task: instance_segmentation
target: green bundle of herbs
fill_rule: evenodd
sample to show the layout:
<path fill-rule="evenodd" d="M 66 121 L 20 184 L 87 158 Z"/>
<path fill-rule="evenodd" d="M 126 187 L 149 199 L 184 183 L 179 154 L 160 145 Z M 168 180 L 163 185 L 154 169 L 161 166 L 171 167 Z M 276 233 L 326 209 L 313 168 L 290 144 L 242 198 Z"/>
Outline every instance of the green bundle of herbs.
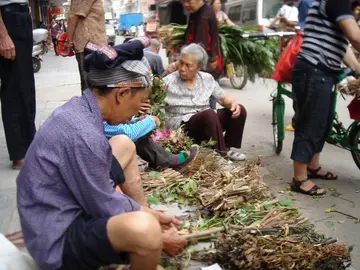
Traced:
<path fill-rule="evenodd" d="M 158 76 L 154 76 L 153 79 L 153 83 L 151 92 L 149 96 L 150 103 L 152 107 L 151 108 L 148 112 L 148 113 L 157 117 L 158 117 L 161 123 L 160 130 L 163 130 L 165 126 L 166 117 L 166 113 L 163 104 L 166 97 L 166 86 L 163 80 Z"/>

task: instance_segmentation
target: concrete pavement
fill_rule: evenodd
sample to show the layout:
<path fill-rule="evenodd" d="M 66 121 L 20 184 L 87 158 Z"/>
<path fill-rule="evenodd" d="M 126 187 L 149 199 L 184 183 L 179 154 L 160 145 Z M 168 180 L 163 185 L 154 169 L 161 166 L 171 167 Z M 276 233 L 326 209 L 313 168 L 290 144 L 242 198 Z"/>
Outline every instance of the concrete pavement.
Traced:
<path fill-rule="evenodd" d="M 324 198 L 316 199 L 302 195 L 289 193 L 287 189 L 292 177 L 292 163 L 289 159 L 293 133 L 287 132 L 282 154 L 278 156 L 274 153 L 272 135 L 270 94 L 276 88 L 276 84 L 270 81 L 259 80 L 254 84 L 250 83 L 241 91 L 231 89 L 228 80 L 224 79 L 220 84 L 246 108 L 248 112 L 248 119 L 244 136 L 243 149 L 249 157 L 263 156 L 264 172 L 264 180 L 282 197 L 293 199 L 304 215 L 310 218 L 320 231 L 330 237 L 334 237 L 354 245 L 353 258 L 354 269 L 360 269 L 360 225 L 342 215 L 331 213 L 325 213 L 325 209 L 332 208 L 356 216 L 360 216 L 360 181 L 359 170 L 353 161 L 349 152 L 326 144 L 323 156 L 322 164 L 340 175 L 339 180 L 326 182 L 318 180 L 315 182 L 328 188 L 328 193 Z M 36 120 L 37 128 L 50 115 L 55 108 L 61 105 L 75 95 L 80 95 L 80 87 L 76 61 L 74 57 L 70 58 L 55 57 L 51 51 L 44 58 L 43 65 L 39 73 L 35 75 L 37 91 L 37 115 Z M 17 172 L 10 169 L 10 167 L 2 125 L 0 125 L 0 233 L 9 233 L 20 229 L 19 221 L 16 209 L 16 181 Z M 340 115 L 341 119 L 347 119 L 346 102 L 340 101 Z M 291 102 L 287 100 L 286 117 L 289 124 L 292 116 Z"/>

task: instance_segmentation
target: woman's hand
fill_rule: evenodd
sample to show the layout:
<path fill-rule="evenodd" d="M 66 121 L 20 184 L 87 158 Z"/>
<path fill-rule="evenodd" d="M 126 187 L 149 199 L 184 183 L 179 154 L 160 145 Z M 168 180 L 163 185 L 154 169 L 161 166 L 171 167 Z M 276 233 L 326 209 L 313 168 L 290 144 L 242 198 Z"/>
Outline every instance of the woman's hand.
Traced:
<path fill-rule="evenodd" d="M 161 123 L 160 119 L 159 118 L 155 116 L 151 116 L 151 117 L 155 123 L 157 128 L 160 127 Z"/>
<path fill-rule="evenodd" d="M 150 100 L 146 100 L 145 102 L 141 103 L 141 108 L 140 106 L 139 114 L 146 114 L 147 111 L 151 109 Z"/>
<path fill-rule="evenodd" d="M 230 110 L 232 113 L 232 118 L 236 119 L 237 118 L 240 116 L 241 112 L 241 108 L 239 104 L 237 104 L 234 100 L 232 104 L 232 105 L 230 109 Z"/>

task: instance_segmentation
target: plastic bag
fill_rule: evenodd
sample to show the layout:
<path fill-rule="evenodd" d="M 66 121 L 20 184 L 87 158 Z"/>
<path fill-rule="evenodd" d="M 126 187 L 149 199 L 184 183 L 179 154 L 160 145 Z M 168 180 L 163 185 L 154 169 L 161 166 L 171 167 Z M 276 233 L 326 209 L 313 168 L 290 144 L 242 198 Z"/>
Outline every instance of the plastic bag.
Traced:
<path fill-rule="evenodd" d="M 74 51 L 70 49 L 71 50 L 65 51 L 64 46 L 65 42 L 67 38 L 67 33 L 65 32 L 66 33 L 61 34 L 58 39 L 58 45 L 56 46 L 56 50 L 57 54 L 58 54 L 64 57 L 70 57 L 75 55 Z"/>
<path fill-rule="evenodd" d="M 350 118 L 354 120 L 360 121 L 360 99 L 358 98 L 354 98 L 348 106 L 349 114 L 350 114 Z"/>
<path fill-rule="evenodd" d="M 292 71 L 296 61 L 296 58 L 300 50 L 301 46 L 303 42 L 303 33 L 299 32 L 288 44 L 285 49 L 281 55 L 274 72 L 271 78 L 279 82 L 291 83 L 292 73 Z"/>

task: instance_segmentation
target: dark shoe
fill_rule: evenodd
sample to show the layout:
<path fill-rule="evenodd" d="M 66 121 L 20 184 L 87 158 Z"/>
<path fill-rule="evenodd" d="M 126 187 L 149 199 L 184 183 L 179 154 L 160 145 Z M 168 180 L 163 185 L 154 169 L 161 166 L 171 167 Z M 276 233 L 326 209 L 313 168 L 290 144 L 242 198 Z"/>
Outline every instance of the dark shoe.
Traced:
<path fill-rule="evenodd" d="M 315 179 L 332 180 L 337 180 L 338 178 L 338 176 L 328 171 L 325 175 L 319 175 L 318 173 L 322 168 L 320 165 L 318 168 L 314 170 L 309 168 L 307 168 L 308 174 L 308 178 L 311 179 Z"/>
<path fill-rule="evenodd" d="M 186 160 L 182 163 L 177 165 L 171 166 L 169 167 L 171 168 L 175 170 L 175 171 L 179 171 L 187 166 L 196 159 L 197 156 L 199 151 L 199 146 L 197 145 L 193 145 L 190 150 L 190 154 L 187 154 L 187 156 Z"/>
<path fill-rule="evenodd" d="M 23 165 L 23 159 L 19 160 L 16 160 L 12 162 L 12 166 L 11 166 L 13 170 L 20 170 Z"/>
<path fill-rule="evenodd" d="M 314 186 L 308 190 L 306 191 L 301 188 L 301 185 L 304 183 L 309 181 L 309 179 L 298 181 L 294 178 L 293 177 L 293 181 L 291 185 L 291 190 L 295 192 L 301 193 L 306 195 L 315 196 L 320 196 L 326 194 L 326 193 L 325 189 L 324 192 L 318 193 L 318 190 L 323 189 L 314 184 Z"/>

